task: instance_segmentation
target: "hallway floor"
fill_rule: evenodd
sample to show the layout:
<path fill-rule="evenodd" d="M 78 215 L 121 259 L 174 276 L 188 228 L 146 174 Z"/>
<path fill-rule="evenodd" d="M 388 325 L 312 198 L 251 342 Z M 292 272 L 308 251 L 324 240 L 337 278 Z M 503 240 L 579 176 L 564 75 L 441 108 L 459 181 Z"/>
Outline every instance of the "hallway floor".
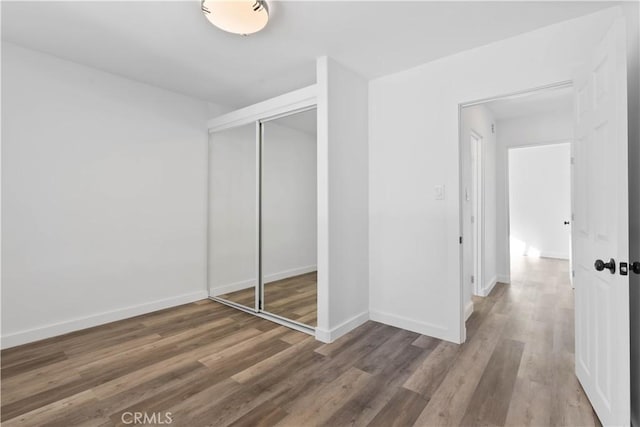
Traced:
<path fill-rule="evenodd" d="M 2 351 L 2 426 L 24 425 L 105 426 L 126 424 L 128 413 L 141 412 L 171 416 L 173 426 L 244 426 L 369 425 L 380 426 L 485 425 L 586 426 L 599 424 L 573 372 L 573 292 L 569 284 L 567 262 L 545 259 L 521 259 L 513 267 L 513 285 L 497 284 L 489 297 L 475 299 L 475 310 L 467 323 L 469 340 L 461 346 L 370 321 L 332 344 L 322 344 L 309 336 L 208 300 L 206 300 Z"/>

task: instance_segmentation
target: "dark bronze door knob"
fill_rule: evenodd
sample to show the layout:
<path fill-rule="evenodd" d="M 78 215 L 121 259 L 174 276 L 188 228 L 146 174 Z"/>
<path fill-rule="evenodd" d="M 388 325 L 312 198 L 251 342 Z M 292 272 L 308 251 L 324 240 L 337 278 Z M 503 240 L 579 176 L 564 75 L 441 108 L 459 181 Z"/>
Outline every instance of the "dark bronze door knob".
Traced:
<path fill-rule="evenodd" d="M 610 261 L 606 263 L 599 259 L 595 261 L 594 266 L 597 271 L 602 271 L 606 268 L 607 269 L 612 273 L 610 274 L 614 274 L 616 270 L 616 264 L 614 259 L 610 259 Z"/>

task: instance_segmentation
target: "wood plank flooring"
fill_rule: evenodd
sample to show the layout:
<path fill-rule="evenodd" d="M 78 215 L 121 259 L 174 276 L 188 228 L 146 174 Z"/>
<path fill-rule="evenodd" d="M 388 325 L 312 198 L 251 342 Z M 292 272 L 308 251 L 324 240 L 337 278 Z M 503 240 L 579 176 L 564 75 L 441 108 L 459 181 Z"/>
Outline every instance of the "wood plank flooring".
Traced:
<path fill-rule="evenodd" d="M 264 287 L 264 307 L 267 312 L 314 327 L 317 326 L 317 272 L 311 272 L 268 283 Z M 255 288 L 250 288 L 222 295 L 218 297 L 251 308 L 255 307 Z"/>
<path fill-rule="evenodd" d="M 488 298 L 475 298 L 475 311 L 467 322 L 468 340 L 464 345 L 457 345 L 370 321 L 332 344 L 322 344 L 309 336 L 208 300 L 202 301 L 2 351 L 1 356 L 1 418 L 3 426 L 117 426 L 130 424 L 135 413 L 146 412 L 148 426 L 170 417 L 174 426 L 366 426 L 499 425 L 525 426 L 587 426 L 599 424 L 573 372 L 573 292 L 568 283 L 567 262 L 542 259 L 524 259 L 514 266 L 512 285 L 498 284 Z"/>

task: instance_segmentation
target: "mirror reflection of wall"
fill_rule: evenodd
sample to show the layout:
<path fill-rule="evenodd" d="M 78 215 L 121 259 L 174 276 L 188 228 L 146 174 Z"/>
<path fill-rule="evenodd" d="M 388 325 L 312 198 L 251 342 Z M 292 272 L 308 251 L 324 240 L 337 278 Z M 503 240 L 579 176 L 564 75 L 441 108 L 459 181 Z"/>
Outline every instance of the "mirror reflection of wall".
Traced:
<path fill-rule="evenodd" d="M 317 298 L 317 239 L 316 142 L 316 110 L 314 109 L 263 122 L 262 169 L 262 224 L 262 266 L 264 289 L 263 309 L 267 312 L 310 326 L 316 326 Z"/>
<path fill-rule="evenodd" d="M 257 156 L 255 123 L 217 132 L 211 134 L 209 142 L 209 267 L 208 275 L 210 295 L 254 309 L 257 280 L 257 203 L 256 166 Z"/>

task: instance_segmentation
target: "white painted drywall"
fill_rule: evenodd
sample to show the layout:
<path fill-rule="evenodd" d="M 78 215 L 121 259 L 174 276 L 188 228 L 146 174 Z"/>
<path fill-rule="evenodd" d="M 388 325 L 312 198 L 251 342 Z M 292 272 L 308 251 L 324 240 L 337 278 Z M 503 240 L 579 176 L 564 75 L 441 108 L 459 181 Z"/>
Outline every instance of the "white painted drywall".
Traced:
<path fill-rule="evenodd" d="M 571 109 L 562 111 L 556 111 L 504 120 L 498 120 L 496 126 L 497 142 L 496 175 L 497 179 L 496 184 L 497 245 L 496 262 L 497 276 L 499 281 L 510 282 L 510 269 L 509 214 L 508 181 L 507 158 L 509 148 L 514 147 L 541 145 L 552 143 L 570 142 L 573 138 L 573 122 Z"/>
<path fill-rule="evenodd" d="M 316 337 L 324 341 L 331 341 L 369 319 L 369 243 L 368 236 L 369 224 L 368 205 L 369 201 L 368 186 L 368 85 L 364 78 L 331 59 L 324 56 L 318 60 L 318 219 L 318 234 L 326 232 L 328 236 L 328 246 L 318 246 L 318 293 L 319 307 Z"/>
<path fill-rule="evenodd" d="M 538 256 L 563 259 L 570 259 L 570 227 L 562 223 L 570 220 L 571 207 L 570 178 L 570 163 L 571 149 L 569 143 L 518 148 L 511 148 L 508 154 L 510 230 L 511 251 L 514 256 Z"/>
<path fill-rule="evenodd" d="M 620 8 L 612 8 L 601 12 L 558 24 L 429 63 L 409 70 L 372 80 L 369 87 L 370 111 L 369 181 L 370 189 L 370 306 L 372 319 L 375 313 L 386 313 L 377 318 L 394 325 L 455 342 L 464 341 L 463 307 L 460 267 L 461 257 L 458 239 L 461 234 L 459 203 L 458 106 L 463 103 L 569 80 L 576 65 L 582 62 L 620 12 Z M 433 189 L 437 185 L 445 185 L 446 200 L 434 200 Z"/>
<path fill-rule="evenodd" d="M 316 135 L 283 126 L 277 120 L 264 123 L 263 138 L 262 247 L 262 265 L 265 283 L 316 270 Z M 210 160 L 209 279 L 210 294 L 215 296 L 255 286 L 256 280 L 256 250 L 257 246 L 256 199 L 256 133 L 255 124 L 251 124 L 214 133 L 210 137 Z M 316 114 L 314 110 L 302 114 Z"/>
<path fill-rule="evenodd" d="M 207 103 L 13 45 L 2 43 L 2 346 L 7 347 L 206 297 L 205 272 L 205 239 L 206 131 Z"/>
<path fill-rule="evenodd" d="M 472 193 L 471 160 L 471 138 L 472 132 L 481 137 L 483 150 L 484 212 L 484 227 L 481 231 L 483 244 L 482 264 L 483 278 L 480 295 L 487 295 L 495 284 L 496 280 L 496 145 L 495 120 L 491 111 L 485 106 L 481 104 L 461 109 L 461 147 L 463 198 L 463 260 L 464 300 L 466 305 L 472 304 L 471 296 L 474 292 L 471 278 L 474 269 L 472 228 L 473 226 L 471 221 L 473 200 Z"/>

